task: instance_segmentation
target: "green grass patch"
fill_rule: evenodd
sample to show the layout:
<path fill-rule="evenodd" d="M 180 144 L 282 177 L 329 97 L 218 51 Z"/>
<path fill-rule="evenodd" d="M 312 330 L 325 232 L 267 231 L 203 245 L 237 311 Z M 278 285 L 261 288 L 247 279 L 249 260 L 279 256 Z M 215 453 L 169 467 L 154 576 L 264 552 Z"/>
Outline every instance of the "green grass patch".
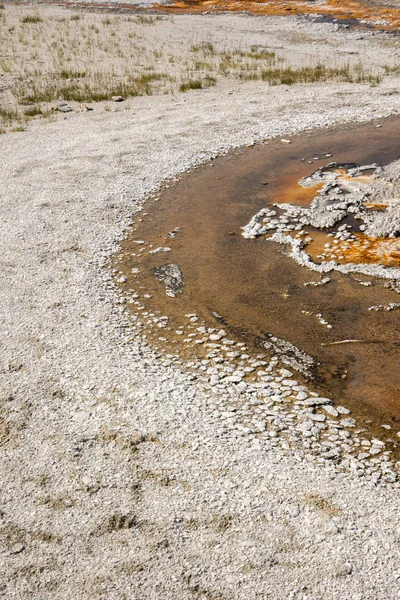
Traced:
<path fill-rule="evenodd" d="M 400 75 L 400 65 L 390 66 L 391 65 L 386 65 L 382 68 L 384 68 L 385 75 L 389 76 L 393 75 L 396 76 Z"/>
<path fill-rule="evenodd" d="M 5 123 L 10 123 L 16 120 L 18 120 L 19 116 L 18 111 L 13 109 L 10 109 L 0 108 L 0 119 Z"/>
<path fill-rule="evenodd" d="M 339 81 L 353 83 L 368 83 L 373 86 L 379 84 L 383 78 L 379 75 L 374 75 L 364 71 L 361 65 L 357 65 L 353 67 L 346 65 L 342 67 L 326 67 L 321 64 L 317 64 L 319 65 L 299 68 L 289 67 L 273 67 L 266 69 L 262 69 L 261 72 L 241 73 L 239 78 L 244 80 L 259 79 L 267 82 L 271 85 L 293 85 L 299 83 L 313 83 L 331 81 Z"/>
<path fill-rule="evenodd" d="M 21 19 L 21 23 L 26 24 L 34 24 L 39 23 L 43 21 L 42 18 L 38 15 L 26 15 Z"/>
<path fill-rule="evenodd" d="M 36 104 L 47 103 L 56 101 L 60 98 L 66 101 L 85 102 L 97 102 L 111 99 L 114 96 L 132 97 L 137 96 L 152 95 L 154 90 L 154 85 L 161 80 L 165 80 L 174 81 L 171 77 L 166 74 L 153 72 L 134 76 L 130 76 L 127 81 L 122 82 L 116 81 L 109 77 L 105 77 L 101 74 L 97 74 L 88 80 L 81 78 L 77 81 L 63 83 L 54 79 L 41 86 L 37 85 L 33 85 L 27 93 L 25 93 L 22 99 L 27 102 L 32 102 Z"/>
<path fill-rule="evenodd" d="M 214 86 L 216 85 L 216 78 L 207 75 L 204 79 L 189 79 L 182 82 L 179 87 L 179 92 L 186 92 L 190 90 L 196 90 Z"/>
<path fill-rule="evenodd" d="M 204 88 L 201 80 L 199 79 L 195 79 L 197 80 L 189 80 L 182 82 L 179 88 L 180 92 L 186 92 L 190 90 L 200 89 Z"/>
<path fill-rule="evenodd" d="M 63 69 L 60 73 L 60 77 L 63 79 L 72 79 L 83 78 L 87 75 L 85 71 L 75 71 Z"/>
<path fill-rule="evenodd" d="M 276 55 L 274 51 L 269 51 L 265 49 L 261 49 L 255 46 L 251 46 L 251 53 L 250 51 L 247 55 L 248 57 L 257 60 L 261 60 L 274 61 L 276 57 Z"/>
<path fill-rule="evenodd" d="M 133 19 L 133 22 L 144 25 L 153 25 L 158 21 L 162 20 L 162 16 L 156 16 L 156 17 L 140 15 Z"/>
<path fill-rule="evenodd" d="M 43 112 L 40 106 L 38 105 L 34 105 L 29 107 L 24 110 L 24 115 L 29 118 L 33 118 L 40 115 L 43 115 Z"/>
<path fill-rule="evenodd" d="M 205 54 L 211 54 L 211 55 L 215 54 L 215 50 L 214 45 L 210 42 L 202 42 L 198 44 L 193 44 L 191 47 L 191 51 L 196 53 L 197 52 L 202 52 Z"/>

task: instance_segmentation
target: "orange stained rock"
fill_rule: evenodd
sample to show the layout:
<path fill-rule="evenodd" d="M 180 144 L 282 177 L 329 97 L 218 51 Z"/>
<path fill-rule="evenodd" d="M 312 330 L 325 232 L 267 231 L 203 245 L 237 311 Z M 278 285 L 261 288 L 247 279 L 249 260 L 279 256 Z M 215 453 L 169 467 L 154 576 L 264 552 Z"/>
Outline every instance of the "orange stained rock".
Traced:
<path fill-rule="evenodd" d="M 293 0 L 280 1 L 275 0 L 172 0 L 168 5 L 154 4 L 153 8 L 166 12 L 199 13 L 232 12 L 244 11 L 259 15 L 315 14 L 332 16 L 338 19 L 357 19 L 374 28 L 388 31 L 398 29 L 400 25 L 400 9 L 378 5 L 373 6 L 354 0 L 326 0 L 319 4 L 315 4 Z"/>
<path fill-rule="evenodd" d="M 274 198 L 274 202 L 279 204 L 288 203 L 304 207 L 308 207 L 318 194 L 325 187 L 325 182 L 316 182 L 311 185 L 304 187 L 300 184 L 296 183 L 280 190 L 278 194 Z M 339 176 L 336 181 L 344 187 L 350 189 L 354 188 L 356 184 L 365 185 L 372 181 L 372 176 L 368 174 L 365 174 L 354 177 L 349 176 L 344 169 L 335 169 L 333 172 L 338 174 Z M 372 204 L 373 203 L 366 205 L 367 208 L 371 208 L 376 210 L 387 208 L 388 205 Z"/>
<path fill-rule="evenodd" d="M 333 259 L 340 263 L 373 264 L 379 264 L 394 267 L 400 266 L 400 239 L 382 238 L 374 238 L 361 234 L 356 234 L 357 240 L 342 242 L 325 251 L 328 260 Z M 331 242 L 331 238 L 327 239 Z"/>
<path fill-rule="evenodd" d="M 345 172 L 341 170 L 335 170 L 334 172 L 340 174 L 336 181 L 339 184 L 345 189 L 349 191 L 353 190 L 359 186 L 361 187 L 367 185 L 372 182 L 373 178 L 370 174 L 364 174 L 352 177 Z"/>
<path fill-rule="evenodd" d="M 369 174 L 365 174 L 356 176 L 352 176 L 348 175 L 346 171 L 342 169 L 336 169 L 333 171 L 339 175 L 339 176 L 337 180 L 339 183 L 344 182 L 358 182 L 362 184 L 367 184 L 371 182 L 373 177 Z"/>
<path fill-rule="evenodd" d="M 387 209 L 389 205 L 390 204 L 376 203 L 365 203 L 365 207 L 372 210 L 378 211 L 382 211 Z"/>

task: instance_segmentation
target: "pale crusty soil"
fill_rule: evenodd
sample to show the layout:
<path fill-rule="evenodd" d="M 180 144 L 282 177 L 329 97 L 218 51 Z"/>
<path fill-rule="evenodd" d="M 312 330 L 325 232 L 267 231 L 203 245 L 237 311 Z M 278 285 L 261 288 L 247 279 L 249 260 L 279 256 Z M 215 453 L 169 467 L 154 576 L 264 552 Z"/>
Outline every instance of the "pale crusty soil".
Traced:
<path fill-rule="evenodd" d="M 0 530 L 2 573 L 0 596 L 15 599 L 204 599 L 211 600 L 256 599 L 385 600 L 400 597 L 400 504 L 397 486 L 378 486 L 350 475 L 340 475 L 293 455 L 237 439 L 214 416 L 207 397 L 183 372 L 162 365 L 130 331 L 105 265 L 142 200 L 162 182 L 220 152 L 267 137 L 354 120 L 377 118 L 399 110 L 399 81 L 387 77 L 379 87 L 338 83 L 288 87 L 226 80 L 217 87 L 183 94 L 134 98 L 124 105 L 95 106 L 95 111 L 59 115 L 54 122 L 32 121 L 25 132 L 0 135 L 1 167 L 0 177 L 1 243 L 0 314 L 1 491 Z M 331 26 L 317 26 L 289 20 L 228 17 L 173 19 L 183 29 L 213 38 L 247 36 L 290 49 L 290 38 L 298 32 L 315 39 L 315 52 L 356 52 L 366 60 L 390 60 L 398 48 L 386 37 L 334 32 Z"/>

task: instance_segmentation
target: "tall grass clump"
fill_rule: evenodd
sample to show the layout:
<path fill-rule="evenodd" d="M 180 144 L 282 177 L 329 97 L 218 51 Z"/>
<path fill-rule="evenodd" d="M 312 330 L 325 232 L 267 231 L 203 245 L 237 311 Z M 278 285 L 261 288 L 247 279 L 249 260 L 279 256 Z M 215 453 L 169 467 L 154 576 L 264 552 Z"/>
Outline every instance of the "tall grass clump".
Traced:
<path fill-rule="evenodd" d="M 279 85 L 292 85 L 300 83 L 314 83 L 332 81 L 337 81 L 353 83 L 368 83 L 371 85 L 378 85 L 383 78 L 379 75 L 375 75 L 364 71 L 361 65 L 352 68 L 349 64 L 341 67 L 327 67 L 321 64 L 316 65 L 296 68 L 291 66 L 279 67 L 272 66 L 266 69 L 262 69 L 260 73 L 252 73 L 248 77 L 246 73 L 241 73 L 240 79 L 260 79 L 274 86 Z"/>
<path fill-rule="evenodd" d="M 24 96 L 20 100 L 37 104 L 54 102 L 61 98 L 65 101 L 86 102 L 97 102 L 111 99 L 114 96 L 132 97 L 139 96 L 152 95 L 158 82 L 165 80 L 170 81 L 173 79 L 168 75 L 163 73 L 144 73 L 137 75 L 130 75 L 124 82 L 105 74 L 97 72 L 92 74 L 88 77 L 80 76 L 79 80 L 68 82 L 64 82 L 59 79 L 55 79 L 47 82 L 43 85 L 32 84 L 28 90 L 24 89 Z"/>
<path fill-rule="evenodd" d="M 16 120 L 18 120 L 19 116 L 18 110 L 14 109 L 0 108 L 0 119 L 4 124 L 10 123 Z"/>
<path fill-rule="evenodd" d="M 34 24 L 43 22 L 43 19 L 38 15 L 26 15 L 21 19 L 21 23 L 24 24 Z"/>
<path fill-rule="evenodd" d="M 38 116 L 43 114 L 43 112 L 40 106 L 41 105 L 32 105 L 34 106 L 30 106 L 24 110 L 24 115 L 29 118 L 34 118 L 32 117 Z"/>
<path fill-rule="evenodd" d="M 190 90 L 196 90 L 214 86 L 216 85 L 216 78 L 207 75 L 204 79 L 189 79 L 182 81 L 179 87 L 179 92 L 186 92 Z"/>

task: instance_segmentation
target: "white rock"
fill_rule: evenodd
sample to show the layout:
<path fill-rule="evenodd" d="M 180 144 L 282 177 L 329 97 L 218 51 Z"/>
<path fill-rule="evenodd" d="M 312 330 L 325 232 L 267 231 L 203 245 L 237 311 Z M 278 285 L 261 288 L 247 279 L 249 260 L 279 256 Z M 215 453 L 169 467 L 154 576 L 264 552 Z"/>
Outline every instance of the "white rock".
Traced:
<path fill-rule="evenodd" d="M 355 419 L 351 418 L 346 418 L 348 419 L 342 419 L 340 422 L 340 424 L 344 427 L 352 428 L 355 427 L 356 423 Z"/>
<path fill-rule="evenodd" d="M 351 411 L 345 407 L 338 405 L 336 408 L 339 414 L 346 415 L 351 414 Z"/>
<path fill-rule="evenodd" d="M 366 452 L 362 452 L 358 454 L 357 457 L 359 460 L 363 460 L 369 458 L 370 458 L 370 454 Z"/>
<path fill-rule="evenodd" d="M 323 405 L 321 408 L 327 413 L 332 416 L 335 417 L 337 417 L 339 413 L 338 412 L 333 406 L 327 405 Z"/>
<path fill-rule="evenodd" d="M 223 336 L 219 334 L 210 334 L 209 337 L 210 340 L 213 341 L 217 341 L 221 340 Z"/>
<path fill-rule="evenodd" d="M 310 417 L 313 421 L 323 422 L 326 420 L 326 416 L 321 414 L 311 414 Z"/>
<path fill-rule="evenodd" d="M 169 247 L 159 247 L 154 249 L 150 251 L 149 250 L 149 254 L 156 254 L 162 252 L 170 252 L 171 250 L 171 248 Z"/>
<path fill-rule="evenodd" d="M 231 383 L 238 383 L 242 381 L 242 377 L 235 375 L 232 375 L 225 377 L 225 381 Z"/>
<path fill-rule="evenodd" d="M 244 381 L 240 381 L 237 385 L 236 387 L 237 389 L 240 393 L 244 393 L 246 390 L 248 386 L 247 385 Z"/>

